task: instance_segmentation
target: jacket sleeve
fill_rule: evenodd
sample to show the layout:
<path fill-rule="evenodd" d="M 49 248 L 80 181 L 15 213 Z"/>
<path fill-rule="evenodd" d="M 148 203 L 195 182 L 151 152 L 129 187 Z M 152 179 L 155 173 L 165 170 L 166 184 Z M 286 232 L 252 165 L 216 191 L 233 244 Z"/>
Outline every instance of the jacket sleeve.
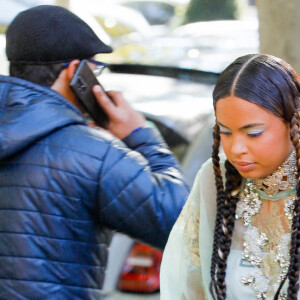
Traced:
<path fill-rule="evenodd" d="M 113 141 L 106 154 L 99 176 L 98 204 L 99 214 L 101 224 L 124 233 L 158 248 L 164 248 L 169 234 L 185 202 L 188 195 L 189 189 L 183 178 L 176 159 L 159 136 L 153 129 L 147 128 L 143 128 L 133 133 L 125 139 L 123 143 L 117 140 Z"/>

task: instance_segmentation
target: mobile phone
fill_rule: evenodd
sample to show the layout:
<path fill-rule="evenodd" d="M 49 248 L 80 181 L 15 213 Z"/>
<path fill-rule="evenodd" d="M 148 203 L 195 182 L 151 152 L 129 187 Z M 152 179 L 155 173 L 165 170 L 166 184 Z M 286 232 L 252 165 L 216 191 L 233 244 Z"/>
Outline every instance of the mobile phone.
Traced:
<path fill-rule="evenodd" d="M 73 91 L 78 99 L 80 103 L 96 124 L 104 128 L 107 128 L 109 122 L 109 118 L 98 103 L 94 95 L 92 90 L 93 86 L 98 85 L 102 87 L 91 69 L 88 64 L 86 60 L 82 60 L 79 65 L 73 77 L 70 82 L 70 87 Z"/>

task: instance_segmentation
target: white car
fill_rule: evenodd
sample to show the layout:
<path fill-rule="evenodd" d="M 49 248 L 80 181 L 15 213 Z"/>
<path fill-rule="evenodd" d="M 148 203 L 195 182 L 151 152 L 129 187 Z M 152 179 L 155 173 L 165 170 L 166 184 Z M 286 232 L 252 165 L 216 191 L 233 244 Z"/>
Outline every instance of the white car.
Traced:
<path fill-rule="evenodd" d="M 184 14 L 189 3 L 189 0 L 110 0 L 116 3 L 129 7 L 138 11 L 146 18 L 150 25 L 155 26 L 163 26 L 170 27 L 178 25 L 182 20 Z"/>

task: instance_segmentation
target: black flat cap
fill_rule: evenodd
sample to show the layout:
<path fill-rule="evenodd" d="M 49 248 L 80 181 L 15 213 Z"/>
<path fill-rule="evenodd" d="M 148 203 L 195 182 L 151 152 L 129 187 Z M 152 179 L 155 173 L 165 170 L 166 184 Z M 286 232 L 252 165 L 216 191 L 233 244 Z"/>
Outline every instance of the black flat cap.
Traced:
<path fill-rule="evenodd" d="M 24 11 L 18 14 L 9 26 L 6 33 L 6 52 L 8 60 L 12 62 L 31 64 L 51 64 L 65 62 L 75 59 L 83 59 L 91 57 L 99 53 L 112 53 L 112 48 L 101 41 L 89 26 L 80 18 L 68 10 L 60 6 L 42 5 Z"/>

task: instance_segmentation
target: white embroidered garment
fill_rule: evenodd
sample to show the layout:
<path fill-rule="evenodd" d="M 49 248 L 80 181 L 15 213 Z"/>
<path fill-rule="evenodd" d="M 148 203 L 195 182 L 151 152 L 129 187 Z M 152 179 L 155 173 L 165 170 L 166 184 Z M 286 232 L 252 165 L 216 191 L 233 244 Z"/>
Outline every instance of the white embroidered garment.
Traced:
<path fill-rule="evenodd" d="M 198 173 L 188 200 L 172 230 L 164 252 L 160 275 L 161 281 L 161 300 L 212 300 L 209 290 L 210 278 L 210 270 L 216 208 L 216 193 L 211 158 L 203 165 Z M 287 202 L 291 200 L 291 195 L 275 200 L 262 199 L 260 209 L 252 216 L 250 230 L 245 234 L 249 227 L 244 225 L 244 221 L 241 217 L 235 221 L 235 225 L 226 273 L 227 299 L 234 300 L 246 299 L 253 300 L 258 299 L 258 291 L 261 292 L 267 284 L 269 288 L 265 294 L 269 299 L 273 299 L 274 289 L 278 286 L 276 282 L 281 270 L 280 261 L 274 261 L 274 257 L 278 257 L 278 248 L 282 248 L 283 253 L 290 237 L 290 221 L 285 211 L 290 209 Z M 261 260 L 258 267 L 245 257 L 245 247 L 244 243 L 247 238 L 251 241 L 258 240 L 261 248 L 254 248 L 258 245 L 249 243 L 254 253 L 257 249 Z M 249 283 L 256 275 L 256 285 Z M 287 289 L 287 281 L 282 290 L 285 294 Z M 225 157 L 222 157 L 221 161 L 223 170 Z M 249 279 L 249 274 L 253 275 Z M 248 284 L 244 283 L 249 280 Z"/>

